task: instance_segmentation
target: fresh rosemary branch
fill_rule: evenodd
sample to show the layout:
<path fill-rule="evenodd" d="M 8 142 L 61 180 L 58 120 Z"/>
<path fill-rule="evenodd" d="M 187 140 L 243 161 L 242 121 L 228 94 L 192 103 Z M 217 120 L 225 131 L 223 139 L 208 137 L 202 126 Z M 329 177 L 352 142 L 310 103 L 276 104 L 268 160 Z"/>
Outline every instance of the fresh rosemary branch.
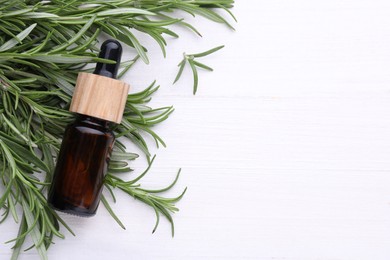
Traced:
<path fill-rule="evenodd" d="M 40 253 L 46 251 L 38 248 L 48 248 L 54 235 L 63 239 L 63 235 L 59 232 L 60 223 L 71 231 L 55 212 L 47 204 L 44 194 L 46 189 L 50 182 L 54 166 L 53 155 L 59 151 L 61 134 L 55 126 L 61 126 L 62 120 L 71 121 L 73 116 L 60 109 L 52 113 L 45 111 L 46 117 L 37 114 L 31 118 L 30 122 L 20 121 L 26 125 L 19 124 L 15 114 L 2 113 L 0 123 L 2 129 L 0 133 L 0 149 L 2 157 L 0 164 L 3 168 L 1 177 L 5 190 L 0 200 L 0 206 L 4 209 L 2 222 L 8 215 L 12 215 L 15 221 L 19 223 L 19 217 L 16 211 L 19 202 L 23 207 L 23 215 L 19 235 L 15 240 L 15 250 L 22 246 L 26 234 L 38 234 L 40 239 L 33 242 Z M 156 109 L 147 108 L 144 104 L 150 100 L 150 96 L 157 88 L 152 85 L 142 92 L 129 95 L 129 99 L 138 100 L 138 103 L 134 103 L 131 111 L 127 111 L 126 118 L 132 129 L 121 126 L 115 129 L 118 135 L 127 135 L 142 143 L 144 138 L 138 133 L 143 131 L 137 124 L 147 128 L 159 121 L 164 121 L 172 111 L 171 107 Z M 142 201 L 150 195 L 146 190 L 141 196 L 135 186 L 122 186 L 120 177 L 115 174 L 131 171 L 126 161 L 136 159 L 138 155 L 126 152 L 124 147 L 119 140 L 112 154 L 107 177 L 112 181 L 115 177 L 115 182 L 106 180 L 106 187 L 119 187 L 129 195 L 138 194 L 138 199 Z M 36 172 L 47 172 L 46 178 L 42 181 L 36 176 Z M 27 205 L 33 217 L 33 221 L 22 223 L 30 218 L 25 211 Z M 9 99 L 13 102 L 13 97 L 7 92 L 2 93 L 5 100 Z M 155 198 L 162 206 L 166 206 L 164 198 L 159 197 Z M 43 161 L 36 154 L 35 149 L 39 149 L 43 155 Z M 19 105 L 22 109 L 23 102 L 19 101 Z M 172 221 L 170 214 L 167 220 Z M 25 139 L 19 138 L 24 135 Z M 60 112 L 65 114 L 59 116 Z M 141 111 L 137 106 L 142 107 Z M 27 130 L 31 133 L 26 134 Z"/>
<path fill-rule="evenodd" d="M 64 129 L 74 119 L 74 115 L 68 112 L 69 105 L 78 73 L 86 70 L 85 65 L 99 61 L 110 62 L 97 58 L 100 35 L 104 34 L 122 41 L 129 49 L 134 50 L 135 59 L 123 62 L 122 76 L 138 60 L 149 61 L 147 50 L 134 32 L 137 31 L 148 35 L 158 43 L 165 57 L 166 37 L 178 38 L 177 34 L 169 28 L 173 25 L 181 25 L 200 35 L 194 26 L 188 23 L 175 11 L 180 10 L 195 16 L 200 15 L 214 22 L 220 23 L 232 28 L 229 22 L 219 13 L 218 9 L 225 11 L 235 19 L 229 9 L 233 6 L 234 0 L 152 0 L 70 1 L 0 0 L 0 176 L 0 185 L 2 189 L 0 196 L 1 224 L 9 215 L 20 225 L 18 236 L 9 242 L 14 243 L 12 259 L 17 259 L 27 235 L 31 237 L 35 247 L 42 259 L 47 259 L 46 251 L 52 243 L 54 236 L 62 238 L 60 225 L 72 232 L 60 216 L 47 205 L 45 195 L 51 180 Z M 172 215 L 177 209 L 174 204 L 181 199 L 185 191 L 176 198 L 164 198 L 159 194 L 171 188 L 176 182 L 179 176 L 168 187 L 158 190 L 149 190 L 141 188 L 138 183 L 147 171 L 129 182 L 122 179 L 121 174 L 131 171 L 127 161 L 136 159 L 138 155 L 127 152 L 120 140 L 124 138 L 133 141 L 150 159 L 151 155 L 144 135 L 151 135 L 157 146 L 166 144 L 151 128 L 166 120 L 173 111 L 173 107 L 152 108 L 146 105 L 159 87 L 154 82 L 140 93 L 133 93 L 128 96 L 123 120 L 114 130 L 118 139 L 115 145 L 104 187 L 115 197 L 114 190 L 120 190 L 152 207 L 156 214 L 156 230 L 161 213 L 171 224 L 174 233 Z M 124 227 L 111 208 L 107 199 L 103 197 L 102 202 L 119 225 Z M 18 208 L 24 213 L 18 216 Z"/>
<path fill-rule="evenodd" d="M 198 74 L 197 67 L 202 68 L 209 71 L 213 71 L 214 70 L 210 67 L 202 63 L 195 60 L 195 58 L 198 58 L 206 56 L 215 52 L 223 48 L 225 46 L 218 46 L 207 51 L 199 53 L 193 54 L 189 54 L 183 53 L 183 60 L 178 64 L 179 70 L 173 83 L 174 84 L 179 80 L 185 67 L 186 63 L 188 63 L 192 71 L 193 75 L 193 94 L 195 95 L 197 91 L 199 79 L 198 78 Z"/>
<path fill-rule="evenodd" d="M 179 196 L 172 198 L 165 198 L 158 195 L 159 194 L 169 190 L 175 185 L 178 180 L 180 175 L 181 169 L 177 173 L 176 177 L 172 183 L 166 187 L 161 189 L 155 190 L 141 188 L 141 186 L 138 182 L 146 175 L 152 165 L 155 157 L 153 157 L 150 163 L 148 168 L 141 174 L 132 180 L 126 181 L 112 174 L 108 174 L 106 177 L 106 181 L 105 185 L 109 190 L 115 202 L 115 197 L 113 191 L 112 193 L 112 188 L 117 188 L 121 190 L 127 194 L 145 203 L 153 208 L 155 212 L 156 216 L 156 223 L 152 233 L 154 233 L 157 228 L 159 223 L 160 215 L 161 214 L 166 217 L 171 224 L 172 236 L 174 236 L 174 225 L 171 213 L 175 213 L 179 209 L 175 207 L 175 203 L 179 201 L 184 195 L 187 189 L 187 187 Z M 118 224 L 124 228 L 122 223 L 117 218 L 113 213 L 111 209 L 109 209 L 110 213 L 117 220 Z"/>

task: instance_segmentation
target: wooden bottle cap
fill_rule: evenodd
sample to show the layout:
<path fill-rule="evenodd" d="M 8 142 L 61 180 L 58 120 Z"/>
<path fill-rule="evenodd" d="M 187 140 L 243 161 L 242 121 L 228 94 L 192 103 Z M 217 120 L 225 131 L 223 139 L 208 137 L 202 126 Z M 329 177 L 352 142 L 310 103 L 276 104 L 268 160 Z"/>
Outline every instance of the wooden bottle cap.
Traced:
<path fill-rule="evenodd" d="M 117 123 L 121 122 L 126 102 L 129 89 L 130 86 L 124 82 L 107 77 L 89 73 L 81 72 L 78 76 L 70 107 L 70 111 L 98 118 Z"/>

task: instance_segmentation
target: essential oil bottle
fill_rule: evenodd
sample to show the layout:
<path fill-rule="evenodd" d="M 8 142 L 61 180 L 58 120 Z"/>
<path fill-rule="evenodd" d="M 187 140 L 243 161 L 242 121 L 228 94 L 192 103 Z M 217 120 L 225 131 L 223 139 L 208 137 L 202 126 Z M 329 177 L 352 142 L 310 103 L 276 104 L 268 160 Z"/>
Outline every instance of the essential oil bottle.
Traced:
<path fill-rule="evenodd" d="M 88 217 L 95 215 L 99 203 L 103 185 L 104 177 L 106 173 L 111 152 L 115 138 L 110 128 L 112 124 L 121 122 L 129 88 L 128 84 L 115 79 L 119 68 L 122 51 L 120 43 L 114 40 L 107 40 L 102 45 L 99 57 L 116 61 L 116 64 L 98 63 L 93 74 L 84 72 L 79 74 L 69 110 L 78 114 L 75 122 L 69 125 L 65 132 L 58 158 L 51 187 L 49 191 L 48 202 L 54 209 L 75 215 Z"/>

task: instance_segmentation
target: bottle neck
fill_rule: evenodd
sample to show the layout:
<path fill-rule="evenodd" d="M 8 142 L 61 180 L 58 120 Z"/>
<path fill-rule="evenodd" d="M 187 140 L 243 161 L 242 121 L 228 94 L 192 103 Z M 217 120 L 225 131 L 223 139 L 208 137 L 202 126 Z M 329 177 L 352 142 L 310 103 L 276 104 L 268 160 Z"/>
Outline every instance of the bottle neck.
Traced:
<path fill-rule="evenodd" d="M 90 116 L 81 114 L 77 114 L 76 122 L 77 121 L 80 123 L 91 124 L 93 125 L 102 127 L 106 129 L 109 129 L 111 125 L 111 122 L 105 120 Z"/>

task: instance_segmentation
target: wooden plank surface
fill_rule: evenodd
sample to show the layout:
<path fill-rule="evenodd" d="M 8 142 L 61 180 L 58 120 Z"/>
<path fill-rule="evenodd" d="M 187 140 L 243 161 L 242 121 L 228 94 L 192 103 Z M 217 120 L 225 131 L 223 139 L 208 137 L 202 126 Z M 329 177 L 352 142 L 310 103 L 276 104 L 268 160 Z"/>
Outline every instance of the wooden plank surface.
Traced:
<path fill-rule="evenodd" d="M 95 218 L 87 219 L 64 216 L 76 233 L 76 238 L 68 234 L 66 240 L 57 240 L 49 251 L 50 259 L 250 259 L 275 260 L 390 260 L 390 58 L 390 1 L 381 0 L 332 0 L 324 1 L 302 0 L 290 1 L 284 0 L 266 1 L 246 0 L 237 2 L 233 10 L 239 20 L 236 33 L 220 25 L 213 25 L 202 19 L 196 19 L 197 28 L 204 34 L 202 40 L 182 28 L 176 28 L 182 35 L 180 40 L 168 39 L 168 56 L 165 60 L 151 39 L 145 36 L 142 41 L 149 49 L 151 65 L 138 64 L 126 77 L 133 90 L 140 90 L 156 78 L 162 89 L 154 96 L 153 105 L 174 105 L 176 110 L 169 120 L 155 129 L 169 145 L 166 149 L 151 149 L 158 155 L 153 169 L 143 183 L 147 187 L 160 187 L 170 182 L 178 168 L 182 166 L 182 176 L 174 190 L 166 195 L 175 195 L 188 185 L 188 193 L 179 204 L 180 212 L 175 215 L 176 237 L 171 239 L 169 225 L 164 219 L 155 234 L 151 234 L 154 223 L 154 212 L 142 204 L 118 193 L 118 201 L 114 208 L 127 227 L 126 231 L 121 230 L 102 206 Z M 222 44 L 227 47 L 202 61 L 216 69 L 213 73 L 200 71 L 199 93 L 192 97 L 190 70 L 185 70 L 183 77 L 175 86 L 171 86 L 182 54 L 203 51 Z M 5 241 L 16 236 L 17 226 L 10 220 L 1 226 L 0 240 Z M 11 253 L 10 245 L 1 245 L 0 259 L 8 259 Z M 132 164 L 136 169 L 134 175 L 142 171 L 147 163 L 141 159 Z M 37 259 L 37 254 L 32 250 L 25 253 L 21 259 Z M 131 144 L 127 144 L 130 151 L 138 150 Z"/>

